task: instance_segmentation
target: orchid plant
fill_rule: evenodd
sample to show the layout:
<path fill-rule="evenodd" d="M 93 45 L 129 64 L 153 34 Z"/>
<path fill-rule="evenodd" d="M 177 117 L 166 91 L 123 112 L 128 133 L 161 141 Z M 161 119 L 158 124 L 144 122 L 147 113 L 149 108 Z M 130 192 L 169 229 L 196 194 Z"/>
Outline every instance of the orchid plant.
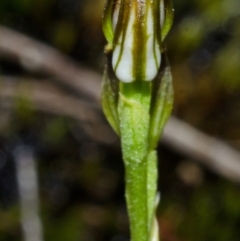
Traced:
<path fill-rule="evenodd" d="M 122 151 L 125 167 L 126 199 L 130 223 L 131 241 L 159 241 L 158 224 L 155 215 L 160 196 L 157 192 L 157 157 L 156 148 L 164 126 L 168 119 L 172 109 L 173 101 L 173 91 L 171 73 L 166 54 L 166 49 L 164 45 L 164 40 L 171 27 L 173 19 L 173 10 L 171 0 L 107 0 L 105 7 L 103 19 L 103 31 L 108 43 L 105 48 L 107 60 L 106 68 L 104 73 L 102 89 L 102 104 L 103 110 L 108 121 L 120 138 Z"/>

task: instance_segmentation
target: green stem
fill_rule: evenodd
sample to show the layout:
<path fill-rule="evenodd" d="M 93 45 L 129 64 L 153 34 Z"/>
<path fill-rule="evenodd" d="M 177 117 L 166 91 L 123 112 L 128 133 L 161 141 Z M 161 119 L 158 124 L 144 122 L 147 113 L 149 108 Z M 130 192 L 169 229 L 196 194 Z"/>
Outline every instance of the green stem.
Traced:
<path fill-rule="evenodd" d="M 152 85 L 151 82 L 143 82 L 137 81 L 129 84 L 120 83 L 120 90 L 118 106 L 118 110 L 120 125 L 121 142 L 123 155 L 126 171 L 126 198 L 130 222 L 131 236 L 131 241 L 148 241 L 152 224 L 154 209 L 154 202 L 156 194 L 156 179 L 157 175 L 156 164 L 156 153 L 148 150 L 148 138 L 150 118 L 149 114 L 151 98 L 151 89 Z"/>

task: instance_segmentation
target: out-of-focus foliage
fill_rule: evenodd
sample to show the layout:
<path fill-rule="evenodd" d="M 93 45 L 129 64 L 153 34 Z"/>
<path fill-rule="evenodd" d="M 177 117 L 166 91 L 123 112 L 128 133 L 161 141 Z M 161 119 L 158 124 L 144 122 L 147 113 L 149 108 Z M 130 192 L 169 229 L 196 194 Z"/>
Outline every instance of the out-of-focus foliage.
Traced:
<path fill-rule="evenodd" d="M 43 224 L 44 240 L 93 241 L 101 241 L 105 240 L 122 241 L 128 239 L 128 223 L 124 200 L 124 171 L 119 148 L 107 146 L 90 139 L 81 127 L 90 123 L 78 123 L 63 116 L 58 117 L 34 111 L 34 105 L 26 99 L 18 99 L 12 110 L 0 109 L 0 241 L 19 241 L 21 236 L 19 201 L 15 173 L 14 152 L 19 145 L 24 144 L 30 146 L 34 151 L 37 161 L 40 190 L 40 214 Z M 196 0 L 192 1 L 174 0 L 175 18 L 174 25 L 167 39 L 167 46 L 173 73 L 175 92 L 175 105 L 174 114 L 199 129 L 209 134 L 222 139 L 236 148 L 240 149 L 240 24 L 240 0 Z M 162 241 L 240 241 L 240 192 L 239 187 L 210 172 L 187 157 L 175 153 L 160 145 L 160 176 L 159 185 L 162 196 L 159 213 Z M 103 48 L 105 42 L 101 28 L 101 17 L 104 1 L 100 0 L 0 0 L 0 24 L 21 32 L 55 47 L 81 63 L 102 73 L 104 63 Z M 32 76 L 17 65 L 0 57 L 0 71 L 2 75 Z M 38 78 L 46 76 L 39 74 Z"/>
<path fill-rule="evenodd" d="M 236 0 L 230 0 L 206 1 L 200 0 L 189 3 L 189 1 L 176 1 L 175 6 L 176 11 L 175 25 L 168 39 L 168 47 L 170 54 L 175 81 L 176 105 L 177 114 L 189 122 L 213 135 L 219 136 L 228 140 L 238 139 L 240 134 L 239 125 L 239 99 L 238 94 L 240 87 L 240 75 L 239 77 L 240 55 L 239 41 L 240 35 L 239 29 L 240 13 L 240 2 Z"/>

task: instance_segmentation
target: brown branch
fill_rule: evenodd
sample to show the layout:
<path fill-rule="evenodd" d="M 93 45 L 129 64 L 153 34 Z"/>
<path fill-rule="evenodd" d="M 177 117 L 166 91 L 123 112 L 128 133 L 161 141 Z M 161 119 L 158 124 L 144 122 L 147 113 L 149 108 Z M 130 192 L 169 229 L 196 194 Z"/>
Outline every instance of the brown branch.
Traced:
<path fill-rule="evenodd" d="M 97 106 L 89 102 L 77 99 L 67 94 L 49 83 L 45 81 L 30 81 L 23 78 L 5 77 L 0 77 L 1 83 L 0 95 L 2 98 L 1 104 L 7 105 L 7 102 L 10 106 L 17 102 L 13 101 L 18 98 L 25 98 L 31 101 L 34 107 L 35 108 L 42 111 L 58 115 L 65 115 L 81 121 L 86 121 L 94 123 L 99 120 L 99 116 L 96 111 L 99 110 L 99 106 Z"/>
<path fill-rule="evenodd" d="M 1 82 L 0 95 L 1 101 L 0 106 L 6 109 L 12 109 L 18 99 L 25 99 L 30 102 L 34 109 L 50 114 L 65 116 L 76 120 L 82 123 L 81 127 L 93 140 L 107 144 L 111 144 L 116 143 L 117 137 L 110 128 L 101 114 L 99 105 L 85 101 L 80 100 L 68 94 L 46 81 L 38 81 L 31 79 L 11 77 L 2 76 L 0 78 Z"/>
<path fill-rule="evenodd" d="M 217 173 L 235 182 L 240 183 L 240 153 L 236 150 L 229 146 L 224 142 L 215 138 L 209 136 L 198 130 L 186 123 L 174 117 L 171 117 L 168 122 L 165 128 L 162 138 L 162 142 L 166 145 L 172 147 L 172 149 L 177 150 L 181 153 L 190 157 L 196 160 L 213 170 Z"/>
<path fill-rule="evenodd" d="M 70 88 L 72 91 L 85 94 L 96 100 L 100 100 L 100 90 L 101 78 L 99 78 L 99 74 L 82 67 L 71 59 L 53 48 L 44 44 L 38 42 L 32 39 L 14 31 L 4 27 L 0 27 L 0 55 L 4 57 L 14 61 L 18 61 L 26 70 L 33 72 L 40 72 L 49 74 L 52 78 L 56 78 L 62 84 L 66 87 Z"/>

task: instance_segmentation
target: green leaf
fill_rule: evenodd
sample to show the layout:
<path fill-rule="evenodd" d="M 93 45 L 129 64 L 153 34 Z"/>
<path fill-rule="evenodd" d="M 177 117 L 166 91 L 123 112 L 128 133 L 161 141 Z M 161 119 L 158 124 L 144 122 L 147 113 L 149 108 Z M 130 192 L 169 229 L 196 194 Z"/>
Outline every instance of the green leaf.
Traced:
<path fill-rule="evenodd" d="M 109 123 L 117 134 L 120 135 L 119 124 L 119 122 L 117 110 L 117 93 L 116 89 L 115 92 L 112 87 L 111 81 L 110 81 L 108 72 L 107 67 L 106 69 L 103 76 L 102 90 L 102 94 L 101 98 L 102 106 L 103 111 Z"/>
<path fill-rule="evenodd" d="M 173 5 L 171 0 L 162 0 L 164 1 L 165 13 L 165 17 L 163 25 L 161 31 L 161 37 L 162 41 L 164 40 L 169 31 L 171 27 L 173 22 L 174 12 Z"/>
<path fill-rule="evenodd" d="M 169 65 L 165 54 L 163 54 L 163 57 L 162 70 L 158 78 L 154 83 L 153 90 L 156 90 L 153 97 L 150 117 L 151 115 L 149 134 L 149 150 L 154 150 L 156 147 L 159 139 L 162 133 L 164 127 L 171 113 L 173 105 L 174 95 L 172 81 L 172 77 Z"/>
<path fill-rule="evenodd" d="M 146 160 L 147 166 L 147 189 L 148 209 L 148 226 L 149 234 L 151 234 L 154 219 L 155 211 L 155 205 L 157 189 L 157 179 L 158 175 L 157 158 L 157 153 L 155 150 L 148 153 Z"/>
<path fill-rule="evenodd" d="M 112 11 L 113 1 L 111 0 L 107 0 L 105 5 L 103 18 L 103 22 L 102 26 L 104 34 L 109 44 L 112 44 L 114 36 L 112 22 Z"/>

